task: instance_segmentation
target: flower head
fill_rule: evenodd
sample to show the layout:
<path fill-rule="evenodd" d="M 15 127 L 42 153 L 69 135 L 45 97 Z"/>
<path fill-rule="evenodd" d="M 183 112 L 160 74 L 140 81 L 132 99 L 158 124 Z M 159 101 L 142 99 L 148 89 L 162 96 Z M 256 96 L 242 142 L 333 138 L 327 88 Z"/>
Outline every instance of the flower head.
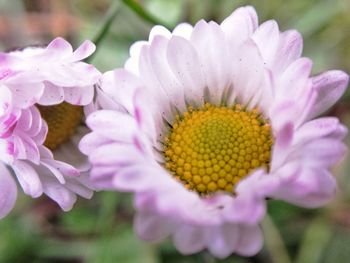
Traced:
<path fill-rule="evenodd" d="M 38 197 L 44 193 L 58 203 L 63 210 L 70 210 L 75 201 L 77 194 L 87 198 L 92 196 L 92 187 L 85 172 L 89 169 L 85 157 L 78 151 L 76 143 L 85 132 L 84 128 L 80 127 L 83 120 L 83 106 L 92 102 L 95 83 L 99 80 L 100 74 L 93 66 L 80 61 L 91 54 L 95 49 L 95 45 L 86 40 L 74 53 L 70 44 L 61 38 L 57 38 L 46 47 L 31 47 L 18 51 L 0 54 L 0 162 L 2 172 L 0 176 L 0 186 L 7 190 L 2 192 L 0 208 L 0 217 L 5 216 L 13 207 L 17 191 L 16 186 L 10 174 L 6 169 L 5 165 L 13 171 L 25 193 L 33 197 Z"/>
<path fill-rule="evenodd" d="M 300 34 L 294 30 L 280 32 L 276 21 L 268 21 L 258 26 L 256 11 L 251 6 L 238 9 L 221 23 L 200 21 L 193 27 L 187 24 L 179 24 L 172 33 L 159 25 L 152 29 L 149 40 L 135 43 L 130 50 L 131 55 L 124 68 L 104 73 L 100 89 L 111 98 L 118 107 L 97 111 L 88 116 L 87 123 L 92 132 L 84 137 L 79 148 L 88 155 L 93 167 L 91 174 L 93 180 L 100 186 L 109 189 L 134 192 L 136 209 L 135 228 L 141 238 L 151 241 L 157 241 L 171 235 L 175 245 L 184 255 L 207 249 L 215 256 L 222 258 L 234 252 L 243 255 L 252 255 L 258 252 L 263 244 L 259 223 L 266 213 L 265 201 L 267 197 L 282 199 L 301 206 L 314 207 L 322 205 L 332 197 L 335 191 L 335 180 L 328 170 L 343 156 L 346 149 L 342 141 L 348 130 L 335 118 L 315 118 L 335 103 L 343 93 L 348 83 L 348 76 L 340 71 L 329 71 L 315 77 L 310 76 L 312 63 L 309 59 L 301 57 L 302 41 Z"/>

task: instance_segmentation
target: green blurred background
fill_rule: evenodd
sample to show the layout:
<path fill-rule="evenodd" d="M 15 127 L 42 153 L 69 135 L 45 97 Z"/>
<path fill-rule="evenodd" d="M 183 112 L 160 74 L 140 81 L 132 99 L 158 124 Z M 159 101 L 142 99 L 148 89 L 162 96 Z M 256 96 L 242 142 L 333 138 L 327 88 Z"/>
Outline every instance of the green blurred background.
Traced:
<path fill-rule="evenodd" d="M 206 252 L 191 256 L 183 256 L 178 253 L 169 240 L 161 244 L 148 244 L 138 240 L 133 233 L 132 224 L 133 213 L 131 195 L 111 192 L 96 193 L 92 200 L 79 199 L 73 210 L 67 213 L 61 212 L 57 205 L 47 198 L 43 197 L 33 200 L 20 193 L 16 207 L 8 217 L 0 221 L 0 263 L 117 263 L 203 262 L 207 263 L 220 262 L 296 262 L 300 263 L 319 262 L 335 263 L 350 262 L 350 197 L 349 156 L 333 170 L 339 182 L 337 197 L 328 205 L 321 209 L 303 209 L 278 201 L 269 200 L 268 205 L 269 217 L 262 223 L 266 241 L 263 250 L 257 255 L 251 258 L 242 258 L 234 255 L 222 261 L 213 258 Z M 301 32 L 304 38 L 304 56 L 310 57 L 314 62 L 314 73 L 335 68 L 350 72 L 350 0 L 257 0 L 253 1 L 219 0 L 142 0 L 137 1 L 123 0 L 118 1 L 106 0 L 93 1 L 81 0 L 16 0 L 12 1 L 0 0 L 0 50 L 48 42 L 55 36 L 63 36 L 76 46 L 85 39 L 91 39 L 98 42 L 98 51 L 90 61 L 103 71 L 122 66 L 128 56 L 128 48 L 134 41 L 147 39 L 150 28 L 157 22 L 172 29 L 178 22 L 186 21 L 193 24 L 200 19 L 213 20 L 220 22 L 240 5 L 253 5 L 258 12 L 260 22 L 270 19 L 276 19 L 282 31 L 293 28 Z M 350 94 L 348 91 L 338 104 L 326 114 L 338 116 L 349 128 L 350 120 Z"/>

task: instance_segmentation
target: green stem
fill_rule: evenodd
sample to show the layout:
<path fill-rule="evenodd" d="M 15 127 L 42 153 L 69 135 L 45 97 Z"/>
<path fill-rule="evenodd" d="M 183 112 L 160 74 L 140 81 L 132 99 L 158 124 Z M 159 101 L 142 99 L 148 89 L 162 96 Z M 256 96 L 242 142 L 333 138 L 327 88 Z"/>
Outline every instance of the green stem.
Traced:
<path fill-rule="evenodd" d="M 170 29 L 174 28 L 173 27 L 159 20 L 154 16 L 150 13 L 145 10 L 139 3 L 134 0 L 122 0 L 123 3 L 130 8 L 133 12 L 146 21 L 152 24 L 157 25 L 162 25 L 167 28 Z"/>
<path fill-rule="evenodd" d="M 113 22 L 119 12 L 120 8 L 120 4 L 119 1 L 115 1 L 111 6 L 109 9 L 103 24 L 100 29 L 96 35 L 93 39 L 93 41 L 97 47 L 95 52 L 88 58 L 85 60 L 88 62 L 90 62 L 96 54 L 98 52 L 99 48 L 98 48 L 101 43 L 105 38 L 106 37 Z"/>
<path fill-rule="evenodd" d="M 311 262 L 323 262 L 322 257 L 323 257 L 327 247 L 327 245 L 331 239 L 334 233 L 333 234 L 334 227 L 331 222 L 322 217 L 318 217 L 313 220 L 306 230 L 303 238 L 295 261 L 296 263 Z"/>
<path fill-rule="evenodd" d="M 291 261 L 286 248 L 283 240 L 278 229 L 277 228 L 270 217 L 266 214 L 265 218 L 262 223 L 262 226 L 265 238 L 265 245 L 270 254 L 272 258 L 272 262 L 287 263 L 291 263 Z"/>

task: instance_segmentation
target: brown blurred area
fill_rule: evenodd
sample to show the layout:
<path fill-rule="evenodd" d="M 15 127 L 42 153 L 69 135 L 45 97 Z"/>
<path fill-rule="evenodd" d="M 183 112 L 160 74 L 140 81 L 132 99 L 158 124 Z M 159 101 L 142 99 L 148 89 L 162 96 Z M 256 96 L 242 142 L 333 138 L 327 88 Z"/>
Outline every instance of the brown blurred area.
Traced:
<path fill-rule="evenodd" d="M 54 37 L 61 36 L 71 41 L 73 37 L 82 26 L 82 22 L 78 17 L 73 15 L 71 1 L 67 0 L 24 0 L 22 1 L 4 1 L 0 2 L 0 41 L 2 45 L 2 48 L 6 49 L 25 46 L 29 44 L 42 44 L 47 42 Z"/>

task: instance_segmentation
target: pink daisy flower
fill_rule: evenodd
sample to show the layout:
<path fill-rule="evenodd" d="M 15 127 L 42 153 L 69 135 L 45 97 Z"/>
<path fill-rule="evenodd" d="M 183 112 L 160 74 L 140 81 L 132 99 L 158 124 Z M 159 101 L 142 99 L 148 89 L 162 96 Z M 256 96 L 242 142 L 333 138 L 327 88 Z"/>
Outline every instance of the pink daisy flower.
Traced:
<path fill-rule="evenodd" d="M 17 187 L 6 166 L 12 170 L 24 192 L 34 198 L 39 197 L 44 193 L 58 203 L 64 211 L 71 209 L 78 195 L 88 198 L 92 197 L 92 187 L 88 180 L 87 171 L 89 167 L 86 158 L 78 150 L 77 143 L 86 132 L 86 128 L 81 125 L 83 120 L 83 106 L 91 103 L 94 95 L 94 86 L 100 78 L 100 73 L 93 66 L 81 61 L 95 51 L 95 45 L 86 40 L 74 53 L 70 44 L 61 38 L 56 38 L 46 48 L 36 47 L 31 47 L 18 51 L 0 54 L 0 158 L 1 164 L 0 186 L 2 190 L 0 200 L 0 218 L 6 215 L 13 207 L 16 199 Z"/>
<path fill-rule="evenodd" d="M 311 78 L 312 61 L 302 57 L 302 38 L 296 30 L 280 32 L 277 23 L 271 20 L 259 25 L 256 11 L 251 7 L 244 7 L 236 10 L 221 23 L 200 21 L 193 27 L 188 24 L 179 24 L 172 33 L 160 26 L 154 26 L 147 41 L 136 42 L 130 49 L 131 56 L 126 63 L 125 68 L 105 73 L 101 82 L 101 90 L 111 98 L 120 109 L 99 110 L 89 115 L 86 122 L 92 131 L 81 140 L 80 149 L 89 156 L 92 166 L 91 177 L 99 187 L 135 193 L 135 230 L 143 240 L 158 241 L 171 236 L 176 247 L 182 254 L 192 254 L 207 248 L 215 257 L 223 258 L 233 253 L 245 256 L 255 255 L 261 248 L 263 241 L 259 223 L 266 213 L 266 197 L 281 199 L 301 206 L 316 207 L 324 205 L 335 193 L 336 183 L 329 169 L 344 155 L 346 148 L 342 141 L 348 130 L 334 117 L 315 118 L 334 104 L 344 92 L 348 82 L 348 75 L 340 71 L 329 71 Z"/>

